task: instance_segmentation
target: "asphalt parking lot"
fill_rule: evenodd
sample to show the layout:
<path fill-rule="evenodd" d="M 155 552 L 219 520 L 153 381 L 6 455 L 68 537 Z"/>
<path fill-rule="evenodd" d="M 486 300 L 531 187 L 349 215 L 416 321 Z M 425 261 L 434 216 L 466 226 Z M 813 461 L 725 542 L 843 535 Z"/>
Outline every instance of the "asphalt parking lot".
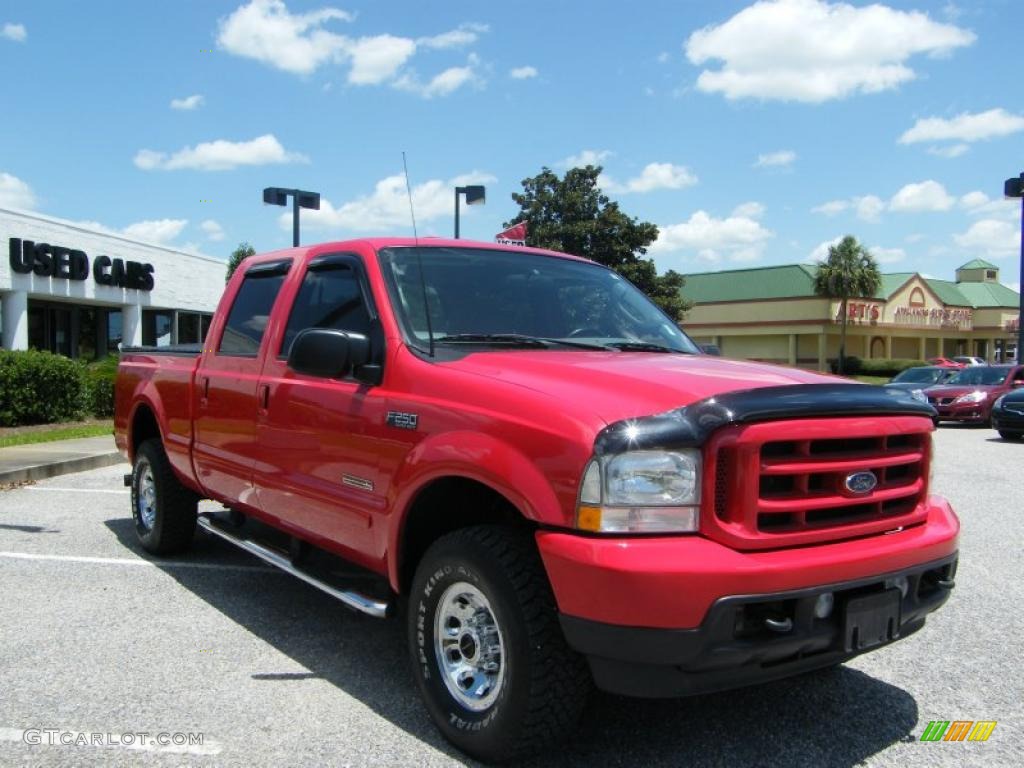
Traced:
<path fill-rule="evenodd" d="M 134 542 L 122 465 L 47 480 L 0 494 L 0 765 L 413 765 L 417 767 L 468 764 L 438 736 L 421 706 L 408 668 L 400 623 L 358 616 L 321 593 L 204 534 L 185 559 L 155 563 Z M 919 634 L 835 670 L 729 693 L 672 701 L 641 701 L 597 695 L 578 734 L 567 735 L 564 751 L 537 761 L 536 766 L 777 766 L 782 765 L 849 766 L 1020 765 L 1024 669 L 1021 664 L 1024 588 L 1019 577 L 1024 527 L 1022 507 L 1024 444 L 1001 441 L 992 430 L 951 426 L 937 432 L 935 490 L 951 499 L 964 524 L 958 585 L 949 603 Z M 924 743 L 917 740 L 929 720 L 996 720 L 999 724 L 985 743 Z M 139 733 L 165 734 L 165 744 L 140 745 Z M 62 745 L 47 729 L 70 733 L 77 744 Z M 107 743 L 88 743 L 99 732 Z"/>

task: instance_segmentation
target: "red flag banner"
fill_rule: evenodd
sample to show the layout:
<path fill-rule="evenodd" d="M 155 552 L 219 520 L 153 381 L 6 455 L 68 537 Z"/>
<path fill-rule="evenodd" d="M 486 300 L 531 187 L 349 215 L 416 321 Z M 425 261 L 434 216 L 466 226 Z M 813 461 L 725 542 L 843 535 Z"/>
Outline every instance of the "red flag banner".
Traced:
<path fill-rule="evenodd" d="M 525 245 L 527 234 L 528 224 L 524 221 L 510 227 L 495 236 L 495 241 L 500 244 L 521 245 Z"/>

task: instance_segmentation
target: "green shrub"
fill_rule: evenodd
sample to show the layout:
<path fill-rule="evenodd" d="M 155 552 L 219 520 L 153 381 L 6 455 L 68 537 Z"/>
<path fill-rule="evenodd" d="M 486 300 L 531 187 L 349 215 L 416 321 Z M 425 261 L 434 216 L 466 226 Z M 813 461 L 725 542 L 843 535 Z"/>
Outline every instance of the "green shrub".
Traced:
<path fill-rule="evenodd" d="M 119 358 L 115 355 L 111 355 L 102 360 L 87 365 L 85 374 L 87 393 L 87 407 L 92 416 L 99 418 L 109 418 L 113 416 L 114 408 L 114 388 Z"/>
<path fill-rule="evenodd" d="M 68 358 L 50 353 L 32 350 L 24 351 L 0 350 L 0 426 L 14 426 L 60 422 L 79 419 L 87 409 L 87 390 L 84 366 Z"/>
<path fill-rule="evenodd" d="M 864 359 L 854 356 L 846 356 L 845 361 L 845 375 L 852 375 L 893 376 L 909 368 L 928 365 L 927 361 L 911 359 Z M 838 373 L 838 360 L 830 360 L 830 366 L 833 373 Z"/>

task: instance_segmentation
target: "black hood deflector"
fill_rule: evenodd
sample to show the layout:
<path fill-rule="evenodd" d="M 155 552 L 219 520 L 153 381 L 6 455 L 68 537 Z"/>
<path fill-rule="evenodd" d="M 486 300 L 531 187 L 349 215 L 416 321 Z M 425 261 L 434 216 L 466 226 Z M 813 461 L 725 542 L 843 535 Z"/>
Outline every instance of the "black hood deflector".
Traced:
<path fill-rule="evenodd" d="M 628 450 L 665 449 L 702 446 L 713 431 L 727 425 L 786 419 L 875 415 L 906 415 L 932 418 L 936 413 L 931 406 L 914 398 L 909 391 L 886 387 L 844 383 L 840 384 L 805 384 L 768 387 L 724 393 L 662 414 L 614 422 L 601 431 L 595 440 L 595 453 L 599 455 L 618 453 Z"/>

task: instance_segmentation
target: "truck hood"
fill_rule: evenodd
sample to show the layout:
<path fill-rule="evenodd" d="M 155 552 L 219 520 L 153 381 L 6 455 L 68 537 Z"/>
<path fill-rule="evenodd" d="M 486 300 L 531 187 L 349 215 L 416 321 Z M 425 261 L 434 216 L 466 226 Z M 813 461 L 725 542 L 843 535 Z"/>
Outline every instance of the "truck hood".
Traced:
<path fill-rule="evenodd" d="M 567 412 L 597 416 L 607 422 L 659 413 L 726 392 L 772 386 L 848 381 L 798 369 L 701 355 L 631 352 L 533 350 L 475 352 L 448 364 L 462 371 L 533 390 L 556 398 Z"/>

